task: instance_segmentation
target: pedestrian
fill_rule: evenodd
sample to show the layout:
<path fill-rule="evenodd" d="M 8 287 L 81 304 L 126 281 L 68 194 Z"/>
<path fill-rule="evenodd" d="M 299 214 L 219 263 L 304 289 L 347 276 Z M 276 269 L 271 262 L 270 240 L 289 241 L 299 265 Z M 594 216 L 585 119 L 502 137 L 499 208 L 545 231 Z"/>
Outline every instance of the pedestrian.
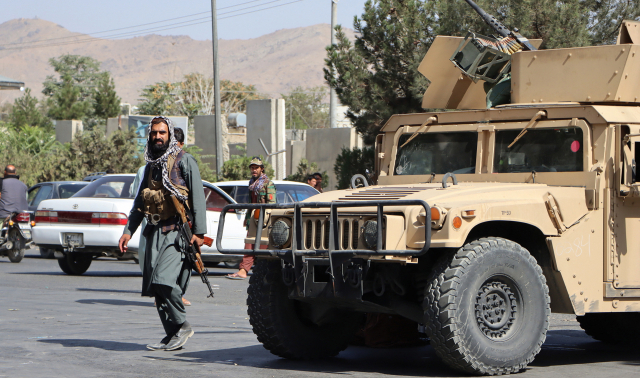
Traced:
<path fill-rule="evenodd" d="M 196 161 L 192 156 L 181 149 L 176 139 L 173 122 L 165 117 L 159 116 L 153 118 L 148 127 L 148 139 L 144 154 L 147 164 L 124 231 L 119 243 L 120 252 L 124 253 L 127 249 L 127 244 L 145 216 L 148 222 L 142 233 L 146 239 L 143 273 L 142 295 L 155 297 L 156 307 L 166 335 L 159 343 L 146 345 L 149 350 L 175 350 L 181 348 L 194 333 L 186 317 L 185 306 L 181 299 L 188 286 L 192 268 L 185 256 L 186 245 L 179 236 L 179 217 L 171 197 L 175 196 L 185 207 L 191 221 L 193 237 L 189 243 L 202 246 L 206 229 L 206 209 L 203 185 Z"/>
<path fill-rule="evenodd" d="M 145 253 L 146 239 L 142 234 L 140 237 L 138 251 L 138 261 L 141 271 L 145 270 L 144 269 L 144 263 Z M 136 193 L 138 193 L 143 176 L 145 171 L 146 165 L 142 165 L 139 169 L 131 187 L 136 189 Z M 176 139 L 180 148 L 184 148 L 184 131 L 180 128 L 175 128 L 174 130 Z M 182 300 L 185 306 L 191 306 L 191 302 L 185 298 L 183 293 Z M 139 228 L 142 230 L 144 230 L 147 224 L 146 218 L 144 218 Z"/>
<path fill-rule="evenodd" d="M 323 193 L 322 185 L 323 179 L 323 177 L 321 173 L 319 172 L 317 172 L 312 175 L 314 176 L 316 180 L 316 185 L 313 187 L 321 193 Z"/>
<path fill-rule="evenodd" d="M 315 188 L 315 187 L 317 184 L 317 183 L 316 179 L 314 175 L 309 175 L 307 178 L 307 184 Z"/>
<path fill-rule="evenodd" d="M 276 189 L 273 183 L 264 172 L 264 165 L 260 157 L 252 157 L 250 164 L 251 178 L 249 182 L 249 191 L 251 203 L 261 203 L 265 204 L 276 203 Z M 252 254 L 245 255 L 239 267 L 238 272 L 225 276 L 230 279 L 245 279 L 254 262 L 254 257 Z M 245 223 L 248 231 L 249 227 L 249 223 L 253 218 L 251 212 L 247 212 Z M 254 245 L 246 245 L 245 248 L 254 249 Z M 259 249 L 266 249 L 268 245 L 261 245 Z"/>

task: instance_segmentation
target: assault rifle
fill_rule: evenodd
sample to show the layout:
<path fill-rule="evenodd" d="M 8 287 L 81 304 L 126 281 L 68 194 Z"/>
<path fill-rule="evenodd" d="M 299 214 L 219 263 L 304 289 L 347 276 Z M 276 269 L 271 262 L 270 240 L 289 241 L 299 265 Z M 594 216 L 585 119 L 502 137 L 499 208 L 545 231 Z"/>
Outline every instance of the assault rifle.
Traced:
<path fill-rule="evenodd" d="M 210 293 L 207 298 L 215 296 L 207 276 L 209 271 L 204 266 L 201 257 L 201 253 L 197 244 L 190 244 L 193 235 L 191 230 L 191 226 L 187 218 L 184 207 L 180 201 L 173 195 L 170 196 L 179 215 L 179 225 L 178 225 L 181 238 L 183 238 L 187 246 L 185 254 L 192 268 L 200 275 L 202 282 L 206 284 Z M 204 236 L 204 244 L 211 247 L 213 241 L 211 238 Z"/>

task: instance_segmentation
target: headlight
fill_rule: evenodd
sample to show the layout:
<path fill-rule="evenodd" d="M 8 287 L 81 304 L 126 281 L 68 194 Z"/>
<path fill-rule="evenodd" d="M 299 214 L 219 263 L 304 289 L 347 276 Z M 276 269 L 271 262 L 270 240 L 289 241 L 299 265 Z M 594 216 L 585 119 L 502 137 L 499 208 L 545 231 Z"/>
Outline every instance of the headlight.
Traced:
<path fill-rule="evenodd" d="M 290 244 L 290 234 L 291 224 L 289 220 L 285 218 L 283 218 L 274 222 L 269 235 L 270 241 L 274 247 L 278 249 L 286 247 Z"/>
<path fill-rule="evenodd" d="M 363 240 L 367 248 L 374 250 L 377 248 L 378 232 L 377 221 L 370 220 L 365 223 L 362 229 L 362 234 Z"/>

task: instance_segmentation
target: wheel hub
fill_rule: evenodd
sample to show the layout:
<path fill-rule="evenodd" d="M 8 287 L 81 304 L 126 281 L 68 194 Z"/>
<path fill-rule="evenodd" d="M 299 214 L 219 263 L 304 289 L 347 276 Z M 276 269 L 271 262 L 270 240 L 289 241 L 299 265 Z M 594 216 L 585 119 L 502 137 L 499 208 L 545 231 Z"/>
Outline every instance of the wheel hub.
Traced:
<path fill-rule="evenodd" d="M 476 299 L 475 310 L 477 322 L 483 333 L 490 339 L 500 339 L 504 337 L 512 327 L 517 310 L 517 303 L 516 298 L 508 285 L 502 282 L 496 281 L 487 281 L 482 285 L 477 294 Z"/>

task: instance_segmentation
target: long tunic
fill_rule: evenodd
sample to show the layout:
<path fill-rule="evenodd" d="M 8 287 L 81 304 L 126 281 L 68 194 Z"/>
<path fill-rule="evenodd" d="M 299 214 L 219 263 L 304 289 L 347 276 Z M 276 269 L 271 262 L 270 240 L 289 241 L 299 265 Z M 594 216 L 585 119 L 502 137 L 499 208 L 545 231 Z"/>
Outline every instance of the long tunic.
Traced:
<path fill-rule="evenodd" d="M 148 224 L 146 232 L 146 242 L 144 262 L 142 296 L 156 296 L 152 284 L 156 284 L 180 288 L 184 294 L 188 286 L 191 268 L 185 258 L 184 252 L 186 244 L 179 236 L 177 228 L 166 232 L 162 231 L 163 222 L 157 225 Z M 192 217 L 192 234 L 205 234 L 207 230 L 206 225 L 206 206 L 203 186 L 198 167 L 196 162 L 192 155 L 185 153 L 179 164 L 180 170 L 189 192 L 189 201 L 192 205 L 191 209 Z M 131 235 L 135 232 L 144 218 L 144 214 L 139 209 L 144 209 L 144 202 L 141 194 L 144 189 L 148 187 L 148 176 L 145 174 L 134 202 L 124 233 Z M 162 181 L 161 168 L 153 168 L 150 173 L 155 181 Z"/>

